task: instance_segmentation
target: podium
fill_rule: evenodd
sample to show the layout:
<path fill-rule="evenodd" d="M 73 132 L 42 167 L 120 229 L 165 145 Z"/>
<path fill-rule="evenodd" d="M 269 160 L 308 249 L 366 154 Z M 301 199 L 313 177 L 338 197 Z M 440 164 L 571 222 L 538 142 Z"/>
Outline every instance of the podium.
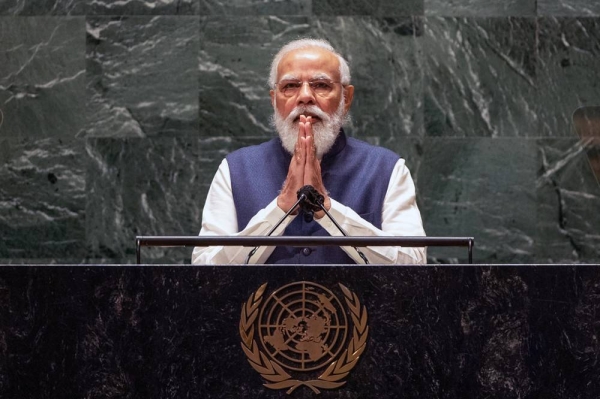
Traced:
<path fill-rule="evenodd" d="M 294 266 L 52 265 L 9 266 L 0 266 L 0 398 L 400 398 L 600 398 L 600 265 L 564 265 Z M 366 317 L 368 332 L 363 326 L 357 337 L 352 327 L 338 353 L 348 353 L 348 342 L 366 339 L 362 353 L 350 368 L 348 359 L 338 361 L 348 366 L 348 374 L 337 380 L 345 384 L 337 388 L 318 388 L 319 395 L 308 384 L 296 386 L 288 395 L 289 388 L 274 389 L 264 386 L 271 382 L 253 367 L 240 333 L 257 323 L 253 337 L 266 359 L 276 359 L 274 344 L 258 342 L 277 338 L 273 328 L 259 333 L 259 322 L 243 315 L 242 308 L 250 309 L 258 298 L 265 307 L 270 297 L 292 308 L 285 298 L 271 295 L 282 287 L 301 287 L 304 281 L 308 292 L 318 292 L 317 285 L 331 291 L 344 306 L 349 291 L 359 302 L 358 312 L 346 309 L 349 323 L 361 324 L 351 316 Z M 298 322 L 288 324 L 281 336 L 299 351 L 315 343 L 319 335 L 303 334 L 308 340 L 289 340 L 292 333 L 309 329 Z M 280 381 L 316 381 L 325 371 L 321 369 L 304 373 L 287 370 L 290 377 Z M 330 310 L 329 330 L 340 327 Z M 327 300 L 319 302 L 327 309 Z M 276 310 L 266 312 L 276 317 Z"/>

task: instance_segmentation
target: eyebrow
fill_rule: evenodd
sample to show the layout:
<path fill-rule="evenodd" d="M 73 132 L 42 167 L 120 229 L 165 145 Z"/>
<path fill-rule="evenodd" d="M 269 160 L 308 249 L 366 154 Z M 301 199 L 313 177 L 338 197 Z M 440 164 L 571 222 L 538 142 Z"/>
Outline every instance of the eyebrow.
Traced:
<path fill-rule="evenodd" d="M 324 73 L 317 73 L 308 80 L 316 80 L 321 79 L 332 80 L 330 76 L 328 74 Z M 287 74 L 282 77 L 279 81 L 291 81 L 295 80 L 296 81 L 301 80 L 295 75 L 291 74 Z"/>
<path fill-rule="evenodd" d="M 312 80 L 316 79 L 320 79 L 333 80 L 330 76 L 324 73 L 319 73 L 312 77 Z"/>
<path fill-rule="evenodd" d="M 287 74 L 282 77 L 281 77 L 280 81 L 295 80 L 299 80 L 299 78 L 295 75 L 289 74 Z"/>

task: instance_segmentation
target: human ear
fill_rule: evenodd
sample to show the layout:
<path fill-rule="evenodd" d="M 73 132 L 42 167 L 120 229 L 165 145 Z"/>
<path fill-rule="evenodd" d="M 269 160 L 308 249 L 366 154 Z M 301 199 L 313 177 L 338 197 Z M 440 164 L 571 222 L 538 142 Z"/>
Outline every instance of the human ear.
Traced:
<path fill-rule="evenodd" d="M 344 87 L 344 100 L 345 104 L 344 105 L 344 110 L 347 114 L 349 110 L 353 100 L 354 89 L 354 85 L 348 85 Z"/>

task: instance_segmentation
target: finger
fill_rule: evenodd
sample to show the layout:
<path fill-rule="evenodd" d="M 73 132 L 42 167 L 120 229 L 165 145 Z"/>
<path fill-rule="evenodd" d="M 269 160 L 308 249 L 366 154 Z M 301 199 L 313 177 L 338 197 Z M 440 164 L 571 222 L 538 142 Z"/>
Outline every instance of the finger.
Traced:
<path fill-rule="evenodd" d="M 303 140 L 304 146 L 304 150 L 306 158 L 306 162 L 309 163 L 313 163 L 316 158 L 316 151 L 314 143 L 314 137 L 311 135 L 307 135 Z"/>
<path fill-rule="evenodd" d="M 306 156 L 304 171 L 304 180 L 306 184 L 314 185 L 315 181 L 320 180 L 320 165 L 318 161 L 316 156 L 316 152 L 314 146 L 314 136 L 307 136 L 304 143 L 304 149 Z"/>
<path fill-rule="evenodd" d="M 298 158 L 302 163 L 302 167 L 304 167 L 304 163 L 306 160 L 307 153 L 306 150 L 306 137 L 303 135 L 299 134 L 298 138 L 297 139 L 297 143 L 299 150 L 298 154 L 299 158 Z M 302 126 L 300 130 L 303 130 L 303 125 L 301 124 Z"/>
<path fill-rule="evenodd" d="M 305 130 L 305 135 L 308 139 L 309 136 L 311 140 L 310 146 L 307 147 L 307 155 L 310 156 L 316 156 L 316 150 L 312 126 L 312 117 L 309 116 L 304 126 Z"/>
<path fill-rule="evenodd" d="M 301 137 L 305 137 L 306 135 L 306 125 L 307 119 L 305 115 L 300 115 L 299 127 L 298 136 L 298 141 Z"/>
<path fill-rule="evenodd" d="M 298 140 L 301 144 L 301 148 L 302 158 L 303 162 L 305 162 L 311 154 L 312 144 L 312 137 L 311 135 L 312 131 L 312 127 L 309 121 L 310 117 L 306 118 L 303 114 L 300 119 L 304 121 L 299 123 L 300 126 Z"/>
<path fill-rule="evenodd" d="M 288 168 L 288 172 L 281 191 L 276 202 L 279 208 L 286 212 L 292 207 L 296 200 L 297 195 L 296 194 L 298 190 L 302 187 L 304 180 L 304 176 L 306 152 L 304 140 L 299 140 L 296 144 L 295 151 Z"/>
<path fill-rule="evenodd" d="M 309 133 L 309 129 L 311 133 L 312 131 L 312 118 L 311 116 L 307 116 L 305 122 L 305 127 L 306 133 Z"/>
<path fill-rule="evenodd" d="M 304 147 L 304 144 L 300 137 L 298 137 L 294 148 L 294 153 L 292 158 L 292 162 L 299 162 L 304 155 L 305 151 L 303 147 Z"/>

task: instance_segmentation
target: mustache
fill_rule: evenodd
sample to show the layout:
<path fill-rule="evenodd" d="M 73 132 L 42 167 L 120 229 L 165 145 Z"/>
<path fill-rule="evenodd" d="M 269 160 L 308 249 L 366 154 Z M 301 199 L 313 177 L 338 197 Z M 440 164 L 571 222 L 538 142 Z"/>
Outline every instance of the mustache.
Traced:
<path fill-rule="evenodd" d="M 299 105 L 291 111 L 286 120 L 288 122 L 292 122 L 301 115 L 309 113 L 319 118 L 325 122 L 329 121 L 330 117 L 327 113 L 321 110 L 318 106 L 314 105 Z"/>

